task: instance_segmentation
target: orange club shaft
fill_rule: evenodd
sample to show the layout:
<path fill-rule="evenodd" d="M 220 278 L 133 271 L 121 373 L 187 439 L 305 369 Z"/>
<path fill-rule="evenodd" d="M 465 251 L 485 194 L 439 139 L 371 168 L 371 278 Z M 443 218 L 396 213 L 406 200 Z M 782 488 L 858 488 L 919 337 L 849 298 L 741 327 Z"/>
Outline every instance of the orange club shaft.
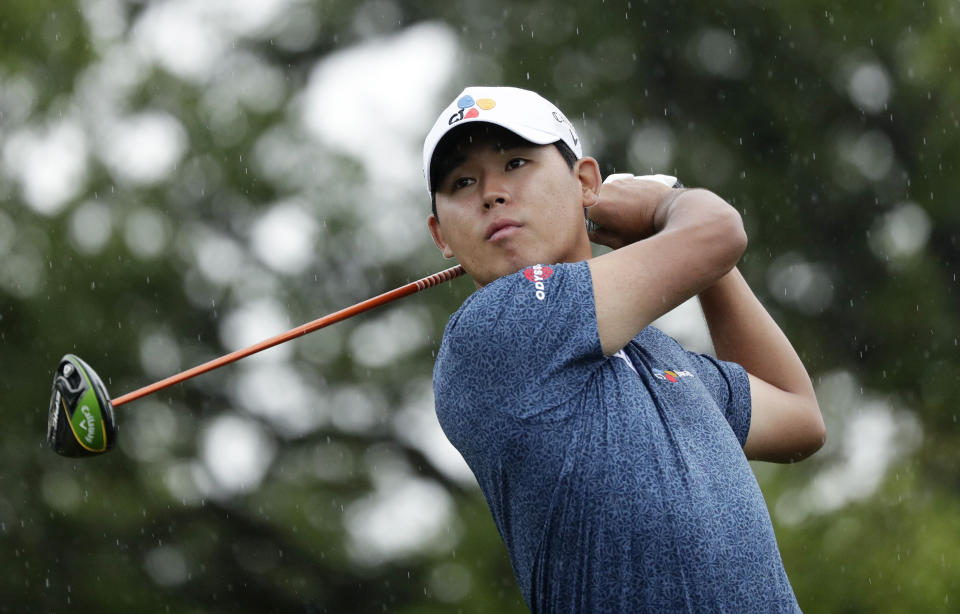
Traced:
<path fill-rule="evenodd" d="M 121 396 L 111 401 L 111 405 L 116 407 L 231 363 L 256 353 L 297 338 L 353 316 L 458 277 L 466 273 L 460 264 L 450 268 L 420 279 L 297 327 L 248 347 L 230 353 L 174 375 Z"/>

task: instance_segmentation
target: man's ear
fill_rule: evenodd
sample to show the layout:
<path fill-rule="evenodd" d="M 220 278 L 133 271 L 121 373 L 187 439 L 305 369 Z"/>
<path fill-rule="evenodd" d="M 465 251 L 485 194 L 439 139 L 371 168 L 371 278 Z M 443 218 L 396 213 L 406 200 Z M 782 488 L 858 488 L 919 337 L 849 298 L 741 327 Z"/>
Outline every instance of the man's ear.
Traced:
<path fill-rule="evenodd" d="M 443 236 L 443 232 L 438 219 L 434 214 L 430 214 L 427 220 L 429 231 L 436 245 L 441 251 L 444 257 L 449 259 L 455 256 Z"/>
<path fill-rule="evenodd" d="M 599 198 L 600 191 L 602 184 L 602 178 L 597 160 L 591 157 L 584 157 L 577 160 L 574 166 L 573 172 L 580 182 L 582 191 L 583 208 L 590 207 L 596 204 Z"/>

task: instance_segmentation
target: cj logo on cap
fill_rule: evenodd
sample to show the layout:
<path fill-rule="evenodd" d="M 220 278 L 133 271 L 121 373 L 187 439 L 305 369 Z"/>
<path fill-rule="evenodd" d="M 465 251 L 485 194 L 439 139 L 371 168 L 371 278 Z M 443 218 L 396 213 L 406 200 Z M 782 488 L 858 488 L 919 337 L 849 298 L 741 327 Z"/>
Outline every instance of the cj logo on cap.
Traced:
<path fill-rule="evenodd" d="M 448 121 L 448 125 L 452 125 L 464 119 L 468 119 L 478 117 L 480 110 L 488 110 L 492 109 L 496 106 L 496 102 L 492 99 L 488 98 L 482 98 L 475 100 L 471 95 L 463 95 L 457 102 L 458 111 L 451 116 Z"/>

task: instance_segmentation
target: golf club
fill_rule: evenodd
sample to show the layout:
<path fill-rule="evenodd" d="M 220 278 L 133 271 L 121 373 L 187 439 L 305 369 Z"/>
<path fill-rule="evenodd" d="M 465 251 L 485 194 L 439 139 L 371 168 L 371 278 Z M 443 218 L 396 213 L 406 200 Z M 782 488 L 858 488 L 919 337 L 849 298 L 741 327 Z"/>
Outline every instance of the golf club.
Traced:
<path fill-rule="evenodd" d="M 235 351 L 111 400 L 102 381 L 93 369 L 76 355 L 68 354 L 62 358 L 55 373 L 48 414 L 47 440 L 52 449 L 61 455 L 73 457 L 93 456 L 109 451 L 116 443 L 117 431 L 114 408 L 274 346 L 302 336 L 366 311 L 458 277 L 466 271 L 457 265 L 361 302 L 245 348 Z"/>

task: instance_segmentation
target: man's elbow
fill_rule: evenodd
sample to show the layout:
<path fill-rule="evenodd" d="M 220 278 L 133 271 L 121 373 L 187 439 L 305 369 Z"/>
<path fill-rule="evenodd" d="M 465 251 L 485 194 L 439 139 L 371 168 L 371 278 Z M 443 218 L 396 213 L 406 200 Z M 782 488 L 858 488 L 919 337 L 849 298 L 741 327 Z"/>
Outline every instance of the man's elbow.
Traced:
<path fill-rule="evenodd" d="M 725 266 L 728 270 L 735 266 L 745 251 L 748 245 L 748 239 L 740 213 L 731 205 L 727 204 L 719 211 L 720 219 L 714 227 L 715 231 L 719 233 L 719 244 L 723 246 Z"/>
<path fill-rule="evenodd" d="M 658 215 L 666 215 L 665 219 L 657 219 L 654 226 L 659 230 L 665 230 L 670 227 L 670 221 L 686 213 L 694 216 L 695 221 L 678 222 L 679 226 L 685 233 L 684 242 L 698 253 L 700 262 L 711 264 L 718 279 L 735 266 L 746 249 L 748 240 L 741 215 L 734 207 L 712 191 L 700 188 L 680 190 L 669 203 L 669 206 L 658 208 Z"/>
<path fill-rule="evenodd" d="M 797 432 L 798 439 L 795 454 L 791 456 L 790 462 L 796 462 L 809 457 L 822 448 L 826 441 L 827 432 L 819 406 L 815 400 L 809 401 L 809 406 L 804 408 L 804 419 Z"/>

